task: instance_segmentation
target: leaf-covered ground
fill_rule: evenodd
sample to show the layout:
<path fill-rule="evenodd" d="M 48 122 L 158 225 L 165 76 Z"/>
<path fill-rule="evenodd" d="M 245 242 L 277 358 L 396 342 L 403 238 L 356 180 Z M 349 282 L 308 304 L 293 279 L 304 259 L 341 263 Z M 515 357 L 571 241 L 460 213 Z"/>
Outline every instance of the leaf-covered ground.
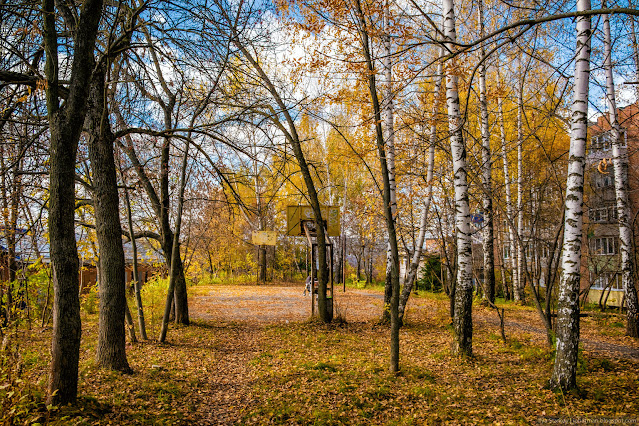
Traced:
<path fill-rule="evenodd" d="M 337 311 L 347 322 L 326 326 L 309 321 L 310 298 L 302 296 L 303 286 L 234 286 L 190 287 L 192 326 L 170 329 L 168 345 L 146 342 L 129 345 L 128 357 L 135 374 L 127 375 L 97 369 L 94 360 L 97 316 L 85 316 L 78 405 L 47 412 L 42 406 L 20 420 L 60 424 L 411 424 L 534 423 L 549 417 L 598 419 L 603 417 L 639 421 L 639 344 L 623 336 L 622 321 L 613 316 L 596 316 L 583 318 L 584 350 L 579 360 L 579 392 L 563 395 L 544 388 L 552 366 L 552 351 L 545 346 L 541 323 L 530 308 L 505 304 L 507 344 L 501 341 L 494 311 L 474 305 L 474 359 L 460 360 L 450 356 L 451 331 L 446 297 L 425 295 L 414 298 L 407 315 L 407 324 L 401 331 L 401 375 L 387 374 L 389 329 L 375 324 L 382 307 L 381 291 L 348 289 L 346 293 L 336 290 Z M 35 398 L 41 398 L 45 383 L 50 330 L 30 330 L 13 337 L 19 343 L 24 383 Z"/>

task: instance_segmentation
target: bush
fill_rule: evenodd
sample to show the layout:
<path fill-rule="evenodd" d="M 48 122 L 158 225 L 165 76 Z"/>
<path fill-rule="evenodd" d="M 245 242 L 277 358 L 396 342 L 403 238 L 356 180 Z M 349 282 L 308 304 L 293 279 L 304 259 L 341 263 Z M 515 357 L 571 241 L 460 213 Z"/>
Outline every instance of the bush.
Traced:
<path fill-rule="evenodd" d="M 441 275 L 441 261 L 439 257 L 433 256 L 429 256 L 426 260 L 419 274 L 419 277 L 416 281 L 415 286 L 415 290 L 420 290 L 436 292 L 442 292 L 442 283 L 440 279 Z"/>
<path fill-rule="evenodd" d="M 99 301 L 98 292 L 98 287 L 97 283 L 89 288 L 88 293 L 81 295 L 81 307 L 86 313 L 91 315 L 95 314 L 98 310 Z"/>
<path fill-rule="evenodd" d="M 150 335 L 160 331 L 159 329 L 164 311 L 166 299 L 166 295 L 169 284 L 169 278 L 164 278 L 158 275 L 157 274 L 143 284 L 141 292 L 145 314 L 147 331 Z"/>
<path fill-rule="evenodd" d="M 22 270 L 18 271 L 17 274 L 20 278 L 10 283 L 2 283 L 3 289 L 0 304 L 4 307 L 9 306 L 11 319 L 12 324 L 21 324 L 26 321 L 30 323 L 37 320 L 42 317 L 45 306 L 50 313 L 53 296 L 53 290 L 50 275 L 50 269 L 49 265 L 44 265 L 40 260 Z M 6 325 L 6 313 L 3 309 L 1 314 L 2 322 L 0 326 Z M 11 292 L 11 307 L 9 304 L 9 292 Z"/>

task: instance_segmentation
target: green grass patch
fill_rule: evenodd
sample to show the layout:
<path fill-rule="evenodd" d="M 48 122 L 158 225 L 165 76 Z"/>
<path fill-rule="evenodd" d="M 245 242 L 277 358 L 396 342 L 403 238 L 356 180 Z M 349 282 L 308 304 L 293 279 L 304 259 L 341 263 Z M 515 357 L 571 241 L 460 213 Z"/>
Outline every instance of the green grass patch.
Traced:
<path fill-rule="evenodd" d="M 320 363 L 312 364 L 304 364 L 303 367 L 304 368 L 308 370 L 315 370 L 332 372 L 336 372 L 337 368 L 334 366 L 328 363 L 322 362 L 318 362 Z"/>

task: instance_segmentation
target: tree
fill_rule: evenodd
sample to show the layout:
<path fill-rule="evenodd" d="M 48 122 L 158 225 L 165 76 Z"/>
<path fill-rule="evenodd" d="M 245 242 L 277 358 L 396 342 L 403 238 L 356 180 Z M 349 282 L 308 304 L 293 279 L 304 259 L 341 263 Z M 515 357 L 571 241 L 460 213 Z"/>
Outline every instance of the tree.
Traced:
<path fill-rule="evenodd" d="M 517 268 L 515 260 L 516 245 L 516 240 L 514 228 L 514 220 L 512 198 L 510 173 L 509 168 L 507 144 L 504 115 L 503 106 L 503 99 L 500 95 L 498 99 L 498 118 L 500 130 L 501 148 L 501 155 L 503 163 L 503 175 L 505 195 L 506 211 L 505 213 L 508 232 L 509 251 L 511 260 L 511 269 L 513 276 L 512 284 L 514 288 L 516 281 Z M 502 284 L 504 288 L 505 297 L 508 301 L 512 296 L 509 291 L 509 287 L 504 277 L 502 275 Z"/>
<path fill-rule="evenodd" d="M 393 210 L 393 202 L 391 189 L 390 174 L 386 151 L 387 147 L 382 128 L 381 109 L 377 92 L 375 67 L 372 60 L 369 42 L 369 28 L 360 1 L 356 0 L 355 3 L 358 22 L 358 28 L 362 45 L 362 51 L 368 71 L 368 87 L 374 113 L 376 142 L 383 184 L 382 189 L 383 208 L 389 241 L 391 261 L 390 269 L 391 297 L 389 309 L 390 313 L 390 372 L 395 373 L 399 372 L 399 293 L 400 289 L 399 276 L 399 257 L 397 239 L 395 218 Z"/>
<path fill-rule="evenodd" d="M 136 237 L 133 227 L 133 218 L 131 204 L 128 187 L 127 186 L 127 181 L 120 165 L 119 166 L 119 171 L 124 189 L 125 205 L 127 215 L 128 237 L 130 241 L 132 250 L 132 277 L 134 284 L 134 289 L 136 302 L 138 321 L 141 338 L 144 340 L 148 339 L 141 295 L 141 288 L 142 284 L 140 280 L 138 264 L 138 257 Z"/>
<path fill-rule="evenodd" d="M 54 0 L 42 0 L 43 37 L 46 60 L 45 70 L 47 81 L 46 95 L 50 137 L 50 174 L 49 227 L 55 291 L 53 320 L 52 359 L 49 380 L 49 403 L 64 404 L 75 401 L 77 394 L 79 352 L 81 329 L 78 272 L 78 259 L 76 246 L 74 214 L 75 206 L 75 162 L 78 143 L 86 112 L 85 107 L 92 70 L 93 56 L 103 5 L 102 0 L 87 0 L 82 4 L 73 33 L 73 46 L 70 82 L 65 103 L 61 105 L 62 88 L 59 78 L 59 35 L 56 26 L 56 10 Z"/>
<path fill-rule="evenodd" d="M 454 315 L 453 320 L 454 338 L 452 348 L 453 354 L 460 356 L 472 356 L 472 260 L 470 230 L 470 213 L 468 191 L 466 153 L 462 127 L 463 123 L 460 112 L 457 84 L 458 77 L 454 59 L 446 66 L 446 92 L 450 137 L 451 152 L 452 156 L 455 193 L 455 214 L 457 249 L 457 261 L 458 265 L 454 297 Z M 449 54 L 455 54 L 456 33 L 454 4 L 453 0 L 443 0 L 445 47 Z"/>
<path fill-rule="evenodd" d="M 427 168 L 426 183 L 428 187 L 427 191 L 428 195 L 422 206 L 422 211 L 419 229 L 419 234 L 415 244 L 414 251 L 406 278 L 404 282 L 399 304 L 399 320 L 403 323 L 405 308 L 417 276 L 422 254 L 423 247 L 427 230 L 427 220 L 433 193 L 434 177 L 435 149 L 438 137 L 437 132 L 437 117 L 439 112 L 441 95 L 441 89 L 443 77 L 443 64 L 441 60 L 438 62 L 434 85 L 433 102 L 430 120 L 428 158 Z M 439 56 L 443 57 L 443 49 L 440 49 Z"/>
<path fill-rule="evenodd" d="M 125 293 L 125 264 L 119 208 L 120 208 L 114 150 L 115 136 L 111 128 L 109 104 L 114 100 L 109 96 L 116 88 L 107 86 L 107 81 L 111 81 L 112 65 L 118 54 L 129 47 L 131 35 L 140 12 L 145 8 L 145 2 L 139 8 L 132 10 L 121 8 L 116 14 L 112 31 L 121 25 L 122 29 L 120 35 L 113 32 L 107 38 L 111 43 L 105 53 L 100 55 L 94 66 L 89 89 L 87 105 L 86 130 L 88 134 L 88 148 L 91 167 L 93 206 L 95 214 L 95 224 L 99 250 L 99 287 L 100 309 L 97 352 L 96 356 L 98 365 L 115 370 L 131 372 L 126 356 L 125 341 L 125 316 L 129 322 L 132 339 L 135 338 Z"/>
<path fill-rule="evenodd" d="M 621 260 L 622 285 L 625 293 L 627 308 L 627 320 L 626 333 L 635 338 L 639 337 L 639 308 L 635 283 L 635 272 L 634 257 L 632 253 L 633 241 L 633 235 L 631 223 L 631 215 L 628 197 L 628 167 L 627 148 L 622 145 L 615 95 L 615 86 L 613 76 L 610 22 L 608 14 L 603 14 L 604 36 L 604 65 L 606 77 L 606 97 L 609 108 L 609 118 L 612 130 L 613 163 L 617 214 L 618 218 Z"/>
<path fill-rule="evenodd" d="M 96 230 L 99 248 L 99 287 L 100 307 L 97 358 L 98 365 L 127 372 L 131 371 L 126 358 L 124 321 L 126 304 L 125 285 L 125 263 L 119 212 L 119 200 L 114 155 L 114 138 L 109 121 L 107 103 L 105 96 L 106 89 L 105 84 L 108 65 L 105 60 L 99 63 L 92 77 L 87 104 L 87 113 L 89 157 L 91 162 L 93 189 L 93 203 L 96 220 Z"/>
<path fill-rule="evenodd" d="M 482 142 L 482 175 L 483 197 L 482 204 L 484 217 L 483 230 L 483 249 L 484 283 L 485 297 L 490 303 L 494 303 L 495 299 L 494 244 L 493 217 L 492 160 L 488 116 L 488 107 L 486 81 L 486 68 L 483 63 L 486 59 L 486 52 L 483 42 L 480 46 L 481 61 L 479 69 L 480 103 L 481 136 Z M 478 7 L 478 21 L 480 29 L 480 39 L 484 34 L 484 20 L 483 1 L 480 0 Z"/>
<path fill-rule="evenodd" d="M 516 261 L 516 265 L 513 270 L 516 277 L 513 281 L 513 286 L 514 300 L 521 303 L 525 303 L 525 286 L 524 265 L 525 249 L 522 237 L 524 233 L 524 195 L 523 182 L 524 178 L 523 161 L 523 146 L 524 142 L 523 127 L 524 101 L 523 102 L 524 90 L 524 73 L 521 58 L 518 61 L 518 81 L 517 104 L 517 238 L 515 242 L 516 251 L 514 254 Z"/>
<path fill-rule="evenodd" d="M 587 137 L 589 80 L 590 72 L 591 16 L 579 16 L 577 20 L 577 34 L 574 96 L 571 120 L 571 134 L 568 173 L 566 188 L 564 232 L 562 267 L 563 271 L 559 288 L 557 326 L 557 351 L 549 386 L 566 391 L 576 386 L 576 373 L 579 337 L 579 296 L 583 213 L 583 194 L 585 151 Z M 590 0 L 577 0 L 577 11 L 590 11 Z"/>
<path fill-rule="evenodd" d="M 259 81 L 267 95 L 270 97 L 263 109 L 253 108 L 253 112 L 263 116 L 279 130 L 290 145 L 300 170 L 306 189 L 306 196 L 313 211 L 316 224 L 318 263 L 318 308 L 320 319 L 324 322 L 329 322 L 333 319 L 329 312 L 326 294 L 329 272 L 326 260 L 328 236 L 326 232 L 326 218 L 322 217 L 320 200 L 302 144 L 296 122 L 293 116 L 293 110 L 284 95 L 285 91 L 276 84 L 277 80 L 270 77 L 255 50 L 250 38 L 251 34 L 244 26 L 253 24 L 254 14 L 261 12 L 253 10 L 251 5 L 240 4 L 232 16 L 226 3 L 217 0 L 215 13 L 219 14 L 219 20 L 211 20 L 221 34 L 226 34 L 236 48 L 241 56 L 250 66 L 254 73 L 251 78 Z M 234 16 L 241 17 L 239 22 Z"/>
<path fill-rule="evenodd" d="M 394 102 L 393 71 L 392 67 L 393 57 L 391 45 L 391 15 L 389 0 L 384 0 L 382 7 L 383 32 L 382 36 L 383 52 L 383 64 L 385 93 L 382 106 L 383 110 L 385 135 L 384 144 L 385 157 L 387 165 L 391 212 L 395 228 L 397 227 L 398 217 L 396 170 L 395 128 L 394 123 Z M 386 281 L 385 286 L 383 321 L 390 321 L 393 299 L 393 270 L 395 259 L 398 263 L 398 253 L 394 254 L 391 241 L 389 239 L 387 251 Z"/>
<path fill-rule="evenodd" d="M 159 46 L 154 43 L 149 29 L 145 27 L 143 32 L 151 60 L 151 64 L 139 64 L 142 75 L 138 78 L 131 76 L 135 68 L 129 62 L 125 68 L 125 72 L 136 84 L 137 88 L 144 97 L 158 104 L 162 111 L 161 122 L 166 133 L 160 136 L 162 142 L 160 148 L 159 181 L 157 190 L 153 185 L 140 161 L 133 145 L 126 146 L 123 150 L 132 163 L 141 181 L 153 208 L 154 212 L 159 220 L 160 242 L 167 264 L 171 268 L 172 251 L 174 234 L 170 224 L 170 194 L 169 189 L 171 146 L 173 129 L 177 126 L 175 112 L 178 102 L 178 88 L 185 89 L 183 83 L 174 89 L 170 88 L 174 83 L 169 81 L 164 75 L 166 71 L 161 65 L 166 60 L 173 62 L 170 52 L 162 51 Z M 176 268 L 175 297 L 175 322 L 188 326 L 189 322 L 186 282 L 183 269 L 181 257 L 178 256 Z M 171 67 L 176 72 L 174 76 L 183 77 L 183 72 L 175 67 Z M 120 116 L 120 121 L 124 123 L 124 117 Z M 157 81 L 157 85 L 151 82 Z M 122 149 L 123 144 L 119 143 Z"/>

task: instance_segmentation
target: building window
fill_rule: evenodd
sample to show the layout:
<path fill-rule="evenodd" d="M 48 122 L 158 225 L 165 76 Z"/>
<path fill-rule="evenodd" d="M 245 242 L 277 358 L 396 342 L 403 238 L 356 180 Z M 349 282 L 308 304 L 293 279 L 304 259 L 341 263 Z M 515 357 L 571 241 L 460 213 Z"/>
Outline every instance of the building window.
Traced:
<path fill-rule="evenodd" d="M 595 208 L 590 208 L 588 211 L 588 216 L 590 221 L 594 223 L 607 223 L 616 222 L 618 218 L 618 214 L 616 206 L 613 205 L 611 206 Z"/>
<path fill-rule="evenodd" d="M 506 246 L 503 247 L 503 258 L 506 259 L 510 259 L 510 247 L 506 245 Z"/>
<path fill-rule="evenodd" d="M 622 279 L 621 278 L 621 273 L 612 272 L 610 273 L 603 273 L 598 276 L 592 284 L 591 288 L 597 290 L 602 290 L 606 289 L 611 285 L 611 290 L 616 291 L 623 291 Z"/>
<path fill-rule="evenodd" d="M 618 246 L 616 237 L 599 237 L 591 240 L 591 250 L 592 254 L 597 255 L 613 255 L 618 253 Z"/>
<path fill-rule="evenodd" d="M 589 209 L 589 218 L 591 222 L 607 222 L 608 220 L 608 208 L 603 207 L 605 208 L 593 208 Z"/>
<path fill-rule="evenodd" d="M 614 185 L 614 177 L 612 173 L 600 174 L 602 173 L 597 173 L 595 176 L 595 187 L 598 188 L 604 188 L 609 187 Z"/>
<path fill-rule="evenodd" d="M 592 137 L 591 138 L 591 145 L 590 150 L 591 152 L 600 151 L 607 151 L 612 149 L 612 131 L 608 131 Z M 627 147 L 627 133 L 625 129 L 620 129 L 620 137 L 621 147 Z"/>

